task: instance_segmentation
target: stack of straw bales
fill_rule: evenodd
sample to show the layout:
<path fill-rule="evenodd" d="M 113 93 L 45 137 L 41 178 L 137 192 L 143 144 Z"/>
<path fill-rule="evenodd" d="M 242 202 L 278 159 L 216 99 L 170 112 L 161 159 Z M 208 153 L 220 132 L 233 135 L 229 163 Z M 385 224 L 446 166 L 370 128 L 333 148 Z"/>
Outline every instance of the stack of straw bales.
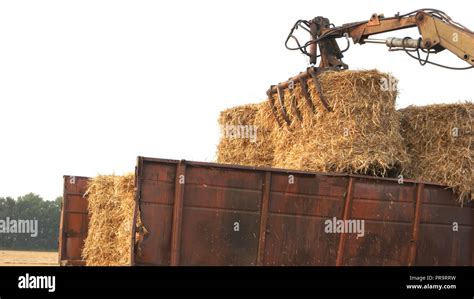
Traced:
<path fill-rule="evenodd" d="M 87 195 L 88 199 L 89 221 L 88 233 L 82 253 L 82 255 L 88 266 L 100 266 L 129 265 L 131 254 L 131 239 L 134 208 L 135 203 L 134 180 L 134 175 L 130 174 L 125 176 L 107 175 L 101 175 L 90 180 Z"/>
<path fill-rule="evenodd" d="M 225 110 L 221 114 L 219 121 L 220 125 L 252 123 L 261 129 L 257 135 L 257 141 L 253 143 L 243 139 L 221 138 L 218 150 L 218 162 L 255 166 L 264 166 L 311 171 L 356 173 L 380 176 L 395 176 L 402 174 L 408 178 L 438 183 L 451 187 L 463 199 L 474 195 L 474 173 L 473 169 L 474 151 L 472 146 L 474 107 L 472 103 L 433 105 L 422 107 L 409 107 L 399 111 L 395 111 L 396 89 L 396 80 L 388 74 L 373 71 L 356 71 L 324 72 L 318 76 L 322 91 L 332 111 L 327 111 L 320 100 L 319 95 L 312 80 L 308 80 L 308 89 L 316 109 L 314 114 L 301 96 L 299 83 L 284 91 L 284 104 L 290 120 L 290 125 L 286 124 L 280 111 L 278 117 L 283 126 L 279 127 L 272 113 L 268 101 L 258 104 L 248 105 Z M 291 105 L 293 98 L 304 120 L 299 120 Z M 276 94 L 274 98 L 277 109 L 281 110 Z"/>
<path fill-rule="evenodd" d="M 420 180 L 440 183 L 452 187 L 462 200 L 474 194 L 474 154 L 473 135 L 474 103 L 465 103 L 457 104 L 441 104 L 419 107 L 411 106 L 402 110 L 402 133 L 406 141 L 408 152 L 412 158 L 412 162 L 406 174 L 410 177 Z"/>
<path fill-rule="evenodd" d="M 400 132 L 400 115 L 395 109 L 396 89 L 389 88 L 396 85 L 390 76 L 376 71 L 343 71 L 339 72 L 325 72 L 319 75 L 319 79 L 323 93 L 333 112 L 326 111 L 320 100 L 312 80 L 308 80 L 308 88 L 316 108 L 316 114 L 309 108 L 301 96 L 299 83 L 296 83 L 293 90 L 285 89 L 284 102 L 291 121 L 289 126 L 281 118 L 282 127 L 277 126 L 268 102 L 252 106 L 252 112 L 246 114 L 261 116 L 253 118 L 258 126 L 267 128 L 267 132 L 260 141 L 264 147 L 238 146 L 244 142 L 230 141 L 222 138 L 218 148 L 218 162 L 225 162 L 256 166 L 268 166 L 311 171 L 359 173 L 377 175 L 395 175 L 401 172 L 408 159 Z M 225 122 L 231 122 L 239 118 L 238 108 L 224 110 L 219 121 L 221 125 Z M 293 96 L 304 120 L 298 120 L 290 104 Z M 263 164 L 259 157 L 264 155 L 263 150 L 268 152 Z M 229 156 L 235 159 L 222 159 Z M 275 103 L 279 102 L 275 94 Z M 239 155 L 233 153 L 239 151 Z"/>

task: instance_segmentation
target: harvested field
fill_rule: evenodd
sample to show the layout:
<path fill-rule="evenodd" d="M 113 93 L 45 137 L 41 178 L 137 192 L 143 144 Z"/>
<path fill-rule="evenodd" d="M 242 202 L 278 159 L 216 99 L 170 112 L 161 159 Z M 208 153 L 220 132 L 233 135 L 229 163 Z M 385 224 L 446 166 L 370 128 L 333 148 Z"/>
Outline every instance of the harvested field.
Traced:
<path fill-rule="evenodd" d="M 58 266 L 58 253 L 56 252 L 26 251 L 0 250 L 0 266 Z"/>
<path fill-rule="evenodd" d="M 412 162 L 407 170 L 407 175 L 415 179 L 439 183 L 452 187 L 459 195 L 460 200 L 470 197 L 474 194 L 474 155 L 473 134 L 474 104 L 467 102 L 458 104 L 441 104 L 418 107 L 412 106 L 401 110 L 402 116 L 402 133 L 406 141 L 409 154 L 412 158 Z"/>

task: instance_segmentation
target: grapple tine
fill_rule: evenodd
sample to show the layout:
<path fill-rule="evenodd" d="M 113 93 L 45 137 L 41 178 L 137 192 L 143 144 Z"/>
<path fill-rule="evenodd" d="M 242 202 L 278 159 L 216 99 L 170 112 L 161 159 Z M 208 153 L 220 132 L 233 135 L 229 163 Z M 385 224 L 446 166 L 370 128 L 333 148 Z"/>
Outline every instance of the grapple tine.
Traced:
<path fill-rule="evenodd" d="M 279 126 L 280 127 L 282 127 L 282 125 L 279 119 L 277 110 L 275 106 L 274 99 L 272 95 L 272 91 L 273 85 L 272 85 L 267 92 L 268 99 L 271 109 L 273 115 Z"/>
<path fill-rule="evenodd" d="M 300 77 L 299 80 L 300 85 L 301 89 L 301 93 L 305 100 L 308 107 L 314 112 L 312 113 L 316 112 L 316 109 L 313 102 L 312 101 L 308 91 L 307 86 L 306 80 L 302 77 Z"/>
<path fill-rule="evenodd" d="M 280 102 L 283 117 L 287 124 L 289 125 L 291 122 L 288 116 L 286 109 L 284 105 L 284 91 L 279 84 L 276 87 L 278 96 L 279 104 Z"/>
<path fill-rule="evenodd" d="M 322 92 L 321 86 L 318 78 L 317 77 L 317 71 L 313 68 L 308 68 L 308 72 L 309 74 L 312 78 L 317 91 L 321 102 L 327 111 L 332 111 L 332 109 L 329 105 L 324 96 Z"/>
<path fill-rule="evenodd" d="M 293 92 L 294 90 L 294 83 L 290 78 L 289 82 L 292 82 L 290 83 L 288 88 L 292 94 L 291 97 L 291 105 L 293 113 L 297 116 L 298 120 L 301 121 L 303 120 L 301 113 L 297 106 L 296 99 L 296 97 Z"/>

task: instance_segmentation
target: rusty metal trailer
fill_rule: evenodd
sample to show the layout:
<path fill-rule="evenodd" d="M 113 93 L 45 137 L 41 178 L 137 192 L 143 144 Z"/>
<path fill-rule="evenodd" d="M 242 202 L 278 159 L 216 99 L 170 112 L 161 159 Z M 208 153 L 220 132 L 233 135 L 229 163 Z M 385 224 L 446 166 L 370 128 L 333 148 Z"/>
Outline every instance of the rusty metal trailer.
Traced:
<path fill-rule="evenodd" d="M 136 169 L 136 208 L 148 233 L 140 242 L 140 250 L 136 250 L 135 230 L 130 237 L 132 265 L 226 265 L 319 266 L 388 266 L 397 265 L 420 266 L 455 265 L 474 266 L 474 209 L 472 202 L 461 206 L 452 191 L 443 186 L 431 183 L 356 175 L 320 173 L 229 165 L 139 157 Z M 87 234 L 87 199 L 83 196 L 88 178 L 64 176 L 64 199 L 61 216 L 60 239 L 60 261 L 62 265 L 82 265 L 80 255 L 83 242 Z M 335 218 L 339 220 L 364 220 L 364 236 L 352 233 L 330 233 L 325 230 L 327 221 Z"/>
<path fill-rule="evenodd" d="M 61 213 L 60 218 L 58 255 L 60 265 L 85 265 L 81 257 L 82 250 L 87 234 L 89 220 L 87 198 L 84 196 L 87 189 L 87 182 L 89 178 L 77 176 L 64 176 L 63 199 L 61 209 Z"/>

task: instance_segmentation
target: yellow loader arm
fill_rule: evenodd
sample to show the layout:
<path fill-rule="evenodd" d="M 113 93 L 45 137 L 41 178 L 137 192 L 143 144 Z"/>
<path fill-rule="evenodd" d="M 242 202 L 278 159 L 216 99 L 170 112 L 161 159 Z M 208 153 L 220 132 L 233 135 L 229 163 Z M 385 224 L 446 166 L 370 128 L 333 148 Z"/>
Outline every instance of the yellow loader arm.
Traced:
<path fill-rule="evenodd" d="M 454 21 L 444 12 L 434 9 L 422 9 L 407 14 L 386 18 L 382 15 L 373 14 L 371 18 L 367 21 L 351 23 L 336 27 L 332 27 L 328 19 L 323 17 L 317 17 L 310 21 L 298 21 L 293 28 L 285 43 L 289 50 L 299 50 L 310 57 L 310 64 L 315 65 L 318 57 L 321 57 L 319 68 L 331 68 L 346 69 L 347 65 L 342 62 L 343 52 L 339 48 L 336 39 L 341 37 L 352 38 L 353 42 L 358 44 L 371 43 L 378 43 L 385 44 L 392 50 L 404 50 L 409 54 L 416 51 L 419 56 L 409 55 L 419 60 L 423 64 L 429 63 L 441 66 L 428 60 L 424 61 L 420 58 L 419 51 L 425 52 L 429 58 L 429 53 L 437 53 L 446 49 L 471 65 L 461 69 L 472 68 L 474 64 L 474 33 L 460 24 Z M 369 39 L 373 35 L 412 27 L 417 27 L 421 35 L 419 39 L 404 38 Z M 292 32 L 299 27 L 302 27 L 310 33 L 310 40 L 302 46 Z M 290 38 L 296 39 L 298 48 L 288 48 L 288 42 Z"/>

